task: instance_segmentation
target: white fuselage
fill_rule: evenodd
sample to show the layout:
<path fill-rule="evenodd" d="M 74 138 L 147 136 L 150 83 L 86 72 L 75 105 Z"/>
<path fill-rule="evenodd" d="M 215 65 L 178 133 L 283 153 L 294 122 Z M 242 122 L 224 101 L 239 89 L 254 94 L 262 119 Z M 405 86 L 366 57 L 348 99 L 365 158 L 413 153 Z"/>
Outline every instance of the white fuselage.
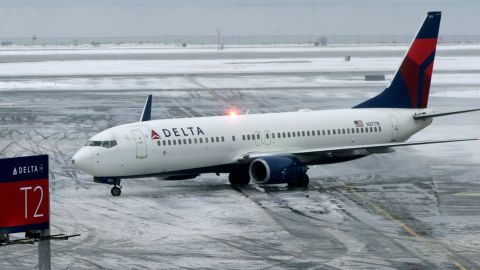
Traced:
<path fill-rule="evenodd" d="M 413 115 L 425 111 L 425 109 L 343 109 L 341 110 L 304 111 L 294 112 L 242 115 L 156 120 L 132 123 L 113 127 L 95 135 L 89 140 L 94 142 L 115 141 L 116 145 L 110 147 L 94 146 L 84 146 L 75 156 L 76 166 L 96 177 L 135 177 L 145 175 L 165 175 L 169 173 L 200 168 L 205 168 L 236 163 L 241 156 L 250 153 L 290 153 L 301 150 L 335 147 L 374 144 L 404 141 L 431 123 L 431 119 L 414 120 Z M 159 134 L 158 139 L 153 132 Z"/>

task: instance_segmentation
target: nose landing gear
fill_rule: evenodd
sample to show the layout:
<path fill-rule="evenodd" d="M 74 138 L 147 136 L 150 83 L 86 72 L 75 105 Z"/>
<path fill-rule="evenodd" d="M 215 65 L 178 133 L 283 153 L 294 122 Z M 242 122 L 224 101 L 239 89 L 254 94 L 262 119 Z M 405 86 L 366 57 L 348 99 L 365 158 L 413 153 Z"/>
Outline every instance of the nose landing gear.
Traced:
<path fill-rule="evenodd" d="M 117 186 L 116 184 L 112 187 L 111 192 L 112 196 L 120 196 L 121 194 L 121 190 L 122 186 L 120 185 Z"/>
<path fill-rule="evenodd" d="M 121 194 L 121 192 L 122 186 L 120 185 L 121 179 L 116 177 L 94 177 L 94 182 L 99 183 L 108 184 L 113 185 L 111 192 L 112 196 L 120 196 Z"/>

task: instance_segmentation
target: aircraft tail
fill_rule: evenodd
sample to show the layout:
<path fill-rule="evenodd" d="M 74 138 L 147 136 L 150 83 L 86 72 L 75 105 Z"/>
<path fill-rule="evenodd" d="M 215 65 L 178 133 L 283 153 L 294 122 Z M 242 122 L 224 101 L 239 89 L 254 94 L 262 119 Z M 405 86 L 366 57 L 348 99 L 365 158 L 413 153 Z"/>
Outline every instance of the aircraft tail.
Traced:
<path fill-rule="evenodd" d="M 411 45 L 399 69 L 396 73 L 392 82 L 382 93 L 354 107 L 355 108 L 427 108 L 430 86 L 440 22 L 441 16 L 441 12 L 428 12 L 427 16 Z"/>

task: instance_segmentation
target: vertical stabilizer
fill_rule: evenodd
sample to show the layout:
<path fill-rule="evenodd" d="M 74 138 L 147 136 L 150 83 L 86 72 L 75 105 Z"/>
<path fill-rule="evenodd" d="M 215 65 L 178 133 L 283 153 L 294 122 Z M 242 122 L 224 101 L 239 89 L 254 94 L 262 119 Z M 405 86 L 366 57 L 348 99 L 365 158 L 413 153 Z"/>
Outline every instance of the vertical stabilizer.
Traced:
<path fill-rule="evenodd" d="M 391 83 L 382 93 L 354 107 L 355 108 L 425 108 L 427 107 L 434 60 L 437 42 L 441 16 L 441 12 L 428 12 L 427 16 L 411 45 Z"/>

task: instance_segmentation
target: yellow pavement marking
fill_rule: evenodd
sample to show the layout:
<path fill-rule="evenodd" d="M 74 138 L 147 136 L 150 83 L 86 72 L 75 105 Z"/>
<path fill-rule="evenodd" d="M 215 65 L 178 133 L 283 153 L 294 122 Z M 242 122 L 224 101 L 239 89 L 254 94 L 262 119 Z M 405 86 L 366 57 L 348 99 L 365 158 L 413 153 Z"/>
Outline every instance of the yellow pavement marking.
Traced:
<path fill-rule="evenodd" d="M 374 209 L 388 219 L 396 223 L 404 230 L 419 241 L 424 243 L 428 245 L 435 251 L 439 250 L 439 245 L 434 243 L 430 240 L 426 238 L 421 236 L 417 233 L 410 227 L 406 224 L 400 221 L 395 218 L 387 211 L 371 201 L 368 197 L 364 195 L 359 193 L 353 188 L 347 186 L 346 188 L 354 195 L 360 199 L 370 207 Z M 451 257 L 448 257 L 454 265 L 461 270 L 469 270 L 467 268 Z"/>
<path fill-rule="evenodd" d="M 461 270 L 468 270 L 467 268 L 462 265 L 457 261 L 450 257 L 449 258 L 455 266 Z"/>

